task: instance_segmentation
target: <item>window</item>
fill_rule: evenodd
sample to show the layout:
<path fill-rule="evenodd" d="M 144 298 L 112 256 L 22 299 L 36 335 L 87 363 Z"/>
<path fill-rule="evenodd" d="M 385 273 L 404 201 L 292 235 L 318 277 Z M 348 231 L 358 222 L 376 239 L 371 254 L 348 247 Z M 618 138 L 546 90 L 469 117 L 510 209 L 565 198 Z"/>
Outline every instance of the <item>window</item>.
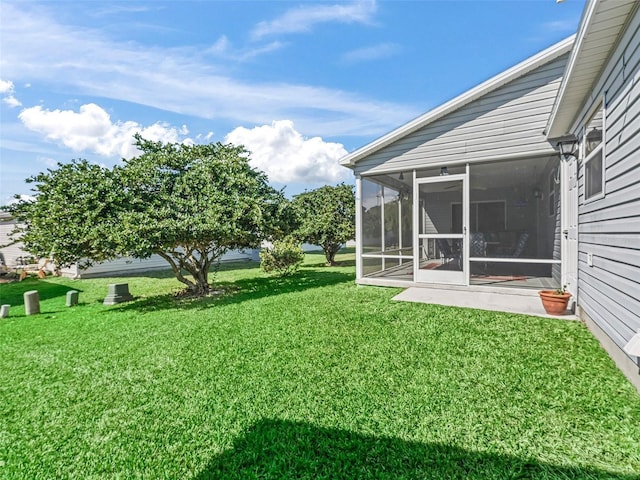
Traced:
<path fill-rule="evenodd" d="M 480 201 L 480 202 L 470 202 L 470 212 L 469 216 L 471 232 L 498 232 L 506 230 L 506 201 Z M 462 233 L 460 228 L 455 226 L 462 225 L 462 206 L 458 203 L 451 204 L 452 212 L 452 221 L 454 228 L 451 232 L 458 233 Z"/>
<path fill-rule="evenodd" d="M 589 200 L 603 196 L 603 162 L 602 147 L 590 158 L 585 161 L 585 199 Z"/>
<path fill-rule="evenodd" d="M 595 200 L 604 196 L 604 183 L 605 175 L 603 134 L 604 128 L 604 111 L 600 105 L 595 114 L 587 124 L 583 140 L 584 145 L 585 197 L 585 201 Z"/>

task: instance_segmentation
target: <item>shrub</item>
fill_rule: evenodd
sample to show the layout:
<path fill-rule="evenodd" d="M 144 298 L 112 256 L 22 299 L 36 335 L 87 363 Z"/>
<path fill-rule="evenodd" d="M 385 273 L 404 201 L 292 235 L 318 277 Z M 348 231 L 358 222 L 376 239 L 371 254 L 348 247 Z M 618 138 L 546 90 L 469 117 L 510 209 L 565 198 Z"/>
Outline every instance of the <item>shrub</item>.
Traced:
<path fill-rule="evenodd" d="M 261 264 L 261 268 L 267 273 L 275 273 L 282 276 L 289 275 L 296 272 L 304 257 L 304 253 L 300 244 L 292 239 L 276 240 L 272 246 L 264 249 L 260 252 Z"/>

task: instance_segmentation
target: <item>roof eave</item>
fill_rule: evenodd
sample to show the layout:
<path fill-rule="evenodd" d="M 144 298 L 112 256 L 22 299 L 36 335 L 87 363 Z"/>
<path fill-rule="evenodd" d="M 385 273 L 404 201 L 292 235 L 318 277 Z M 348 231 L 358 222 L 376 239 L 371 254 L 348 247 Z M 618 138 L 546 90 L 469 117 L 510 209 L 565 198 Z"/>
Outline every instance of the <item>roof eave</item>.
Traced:
<path fill-rule="evenodd" d="M 590 0 L 587 4 L 584 11 L 573 50 L 570 57 L 550 115 L 545 130 L 548 139 L 557 138 L 571 134 L 571 130 L 584 103 L 584 98 L 579 102 L 567 98 L 567 92 L 571 90 L 576 71 L 581 62 L 587 39 L 600 15 L 605 15 L 600 12 L 598 7 L 602 4 L 604 0 Z M 617 45 L 618 38 L 624 27 L 624 23 L 615 26 L 611 34 L 613 40 L 608 51 L 607 55 L 603 56 L 599 64 L 589 67 L 592 88 Z M 632 12 L 633 0 L 624 2 L 631 6 L 628 15 Z M 585 81 L 582 76 L 581 81 Z"/>
<path fill-rule="evenodd" d="M 570 51 L 574 42 L 575 34 L 561 41 L 471 89 L 436 108 L 412 120 L 398 128 L 345 156 L 340 159 L 341 166 L 354 167 L 359 160 L 380 150 L 385 147 L 448 114 L 487 94 L 508 83 L 543 65 L 552 61 Z"/>
<path fill-rule="evenodd" d="M 548 138 L 556 138 L 567 134 L 569 125 L 565 126 L 560 124 L 558 120 L 558 112 L 564 105 L 563 103 L 567 89 L 581 51 L 588 28 L 592 21 L 599 0 L 592 0 L 587 5 L 583 13 L 573 49 L 567 64 L 560 87 L 545 129 Z"/>

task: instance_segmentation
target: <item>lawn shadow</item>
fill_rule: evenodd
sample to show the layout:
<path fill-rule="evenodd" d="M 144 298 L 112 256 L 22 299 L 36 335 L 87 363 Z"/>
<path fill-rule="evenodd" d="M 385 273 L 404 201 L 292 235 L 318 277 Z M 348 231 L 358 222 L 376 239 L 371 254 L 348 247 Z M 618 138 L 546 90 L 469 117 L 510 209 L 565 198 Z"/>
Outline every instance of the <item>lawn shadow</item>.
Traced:
<path fill-rule="evenodd" d="M 83 292 L 78 288 L 72 288 L 67 285 L 49 282 L 43 279 L 31 278 L 26 278 L 24 281 L 8 283 L 0 285 L 0 302 L 3 304 L 9 304 L 13 306 L 24 305 L 23 294 L 28 291 L 37 290 L 40 301 L 47 300 L 59 297 L 65 297 L 67 293 L 72 290 Z"/>
<path fill-rule="evenodd" d="M 354 275 L 329 269 L 320 271 L 304 268 L 292 275 L 283 277 L 261 277 L 236 280 L 232 282 L 218 281 L 213 285 L 221 294 L 208 297 L 191 299 L 187 298 L 181 299 L 169 294 L 146 297 L 126 304 L 118 308 L 122 310 L 134 310 L 142 312 L 147 312 L 168 309 L 196 309 L 216 305 L 226 305 L 315 288 L 337 284 L 354 280 Z"/>
<path fill-rule="evenodd" d="M 588 467 L 555 465 L 528 458 L 466 450 L 452 445 L 411 442 L 393 438 L 368 436 L 343 430 L 316 427 L 310 423 L 265 419 L 256 423 L 234 442 L 233 448 L 211 459 L 207 466 L 195 476 L 195 480 L 256 478 L 269 479 L 305 478 L 386 479 L 544 479 L 558 478 L 569 479 L 603 479 L 632 480 L 638 477 Z"/>

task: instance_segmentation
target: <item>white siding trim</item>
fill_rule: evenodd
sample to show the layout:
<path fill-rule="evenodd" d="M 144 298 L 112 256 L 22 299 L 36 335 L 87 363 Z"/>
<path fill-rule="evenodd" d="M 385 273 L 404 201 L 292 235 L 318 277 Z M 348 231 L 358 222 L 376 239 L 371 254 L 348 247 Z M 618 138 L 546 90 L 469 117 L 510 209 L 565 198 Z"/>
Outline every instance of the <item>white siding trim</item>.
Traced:
<path fill-rule="evenodd" d="M 579 29 L 560 89 L 547 123 L 546 130 L 548 138 L 559 138 L 576 129 L 576 123 L 578 115 L 589 95 L 598 90 L 594 82 L 607 76 L 601 76 L 603 66 L 610 65 L 612 54 L 618 49 L 620 32 L 624 30 L 628 20 L 637 7 L 637 0 L 589 0 L 584 10 Z"/>
<path fill-rule="evenodd" d="M 356 230 L 355 246 L 356 252 L 356 280 L 360 280 L 363 276 L 362 253 L 363 249 L 362 248 L 362 179 L 360 175 L 356 175 L 355 186 L 356 206 L 355 216 Z"/>

